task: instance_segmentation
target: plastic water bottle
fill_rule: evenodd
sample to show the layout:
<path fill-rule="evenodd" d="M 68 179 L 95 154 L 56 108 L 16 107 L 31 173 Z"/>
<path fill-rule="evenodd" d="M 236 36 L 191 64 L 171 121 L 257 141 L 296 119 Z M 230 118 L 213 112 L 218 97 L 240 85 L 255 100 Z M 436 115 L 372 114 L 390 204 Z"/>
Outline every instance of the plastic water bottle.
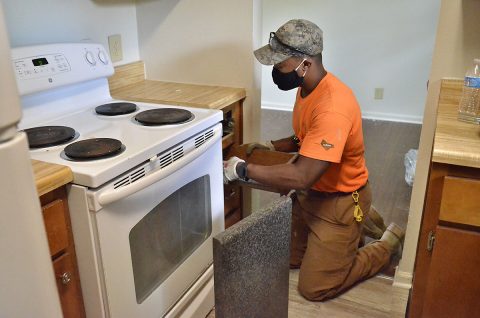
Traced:
<path fill-rule="evenodd" d="M 474 59 L 473 67 L 468 70 L 466 74 L 464 84 L 463 91 L 459 107 L 459 120 L 477 123 L 480 124 L 480 59 Z"/>

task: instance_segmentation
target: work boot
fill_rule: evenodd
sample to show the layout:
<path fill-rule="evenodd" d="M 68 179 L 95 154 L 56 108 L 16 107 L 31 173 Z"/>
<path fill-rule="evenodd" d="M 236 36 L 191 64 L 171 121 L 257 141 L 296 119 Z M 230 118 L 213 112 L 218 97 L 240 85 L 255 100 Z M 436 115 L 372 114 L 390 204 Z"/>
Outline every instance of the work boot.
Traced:
<path fill-rule="evenodd" d="M 391 223 L 383 234 L 380 240 L 386 242 L 390 249 L 393 253 L 397 252 L 401 246 L 402 245 L 405 233 L 403 229 L 396 224 L 395 223 Z"/>

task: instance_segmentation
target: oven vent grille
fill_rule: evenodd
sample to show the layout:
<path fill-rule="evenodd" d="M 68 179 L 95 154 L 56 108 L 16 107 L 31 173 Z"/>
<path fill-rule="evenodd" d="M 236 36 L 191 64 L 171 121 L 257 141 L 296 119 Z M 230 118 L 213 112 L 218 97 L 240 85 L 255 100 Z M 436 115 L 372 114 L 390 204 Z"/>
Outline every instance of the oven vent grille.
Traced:
<path fill-rule="evenodd" d="M 213 134 L 213 130 L 210 130 L 195 138 L 195 148 L 197 148 L 201 146 L 203 144 L 209 139 L 213 137 L 214 133 Z"/>
<path fill-rule="evenodd" d="M 214 135 L 214 134 L 213 130 L 210 130 L 206 132 L 205 135 L 205 140 L 207 140 L 213 137 Z"/>
<path fill-rule="evenodd" d="M 129 176 L 127 176 L 114 183 L 114 188 L 116 189 L 125 185 L 131 184 L 130 183 L 130 181 Z"/>
<path fill-rule="evenodd" d="M 183 147 L 180 147 L 178 148 L 173 151 L 172 152 L 173 161 L 175 161 L 181 158 L 181 156 L 182 158 L 184 154 L 183 149 Z"/>
<path fill-rule="evenodd" d="M 122 177 L 117 181 L 113 183 L 113 188 L 116 189 L 126 186 L 135 182 L 139 180 L 155 170 L 164 168 L 168 166 L 178 160 L 185 156 L 185 152 L 189 152 L 196 148 L 201 146 L 214 136 L 214 130 L 210 129 L 204 133 L 194 138 L 193 142 L 190 140 L 170 151 L 163 153 L 157 155 L 158 160 L 154 160 L 153 162 L 148 162 L 143 165 L 143 167 L 139 168 L 132 172 Z"/>
<path fill-rule="evenodd" d="M 131 173 L 118 181 L 114 183 L 114 189 L 130 184 L 140 179 L 145 176 L 145 170 L 143 167 Z"/>
<path fill-rule="evenodd" d="M 159 158 L 160 168 L 162 169 L 179 159 L 183 157 L 184 153 L 183 149 L 183 145 L 165 154 L 161 157 Z"/>
<path fill-rule="evenodd" d="M 134 172 L 130 175 L 131 183 L 132 183 L 145 176 L 145 169 L 143 168 L 140 169 Z"/>

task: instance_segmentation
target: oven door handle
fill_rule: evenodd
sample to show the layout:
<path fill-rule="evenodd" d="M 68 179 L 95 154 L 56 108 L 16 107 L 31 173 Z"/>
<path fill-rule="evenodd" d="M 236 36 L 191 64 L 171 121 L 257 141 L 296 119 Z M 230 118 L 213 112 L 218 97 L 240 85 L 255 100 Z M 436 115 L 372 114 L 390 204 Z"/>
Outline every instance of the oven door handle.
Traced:
<path fill-rule="evenodd" d="M 104 206 L 131 195 L 147 187 L 168 176 L 182 167 L 194 160 L 215 144 L 215 142 L 221 139 L 221 130 L 215 132 L 213 136 L 209 139 L 201 146 L 189 152 L 180 159 L 161 169 L 158 169 L 142 178 L 128 185 L 116 189 L 110 188 L 95 195 L 96 197 L 96 202 L 89 202 L 94 204 L 95 211 L 99 206 Z"/>

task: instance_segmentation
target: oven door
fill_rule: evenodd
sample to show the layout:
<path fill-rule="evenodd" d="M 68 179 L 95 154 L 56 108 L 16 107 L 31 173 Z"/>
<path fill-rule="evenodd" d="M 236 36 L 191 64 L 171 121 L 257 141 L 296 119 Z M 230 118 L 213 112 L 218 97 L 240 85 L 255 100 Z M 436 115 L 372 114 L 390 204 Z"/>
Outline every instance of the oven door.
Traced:
<path fill-rule="evenodd" d="M 102 207 L 99 211 L 93 213 L 92 223 L 94 223 L 99 267 L 104 269 L 99 274 L 105 293 L 104 302 L 110 317 L 159 317 L 165 314 L 212 263 L 212 237 L 223 231 L 223 189 L 221 147 L 221 138 L 217 140 L 192 161 L 178 167 L 174 172 L 133 194 Z"/>

